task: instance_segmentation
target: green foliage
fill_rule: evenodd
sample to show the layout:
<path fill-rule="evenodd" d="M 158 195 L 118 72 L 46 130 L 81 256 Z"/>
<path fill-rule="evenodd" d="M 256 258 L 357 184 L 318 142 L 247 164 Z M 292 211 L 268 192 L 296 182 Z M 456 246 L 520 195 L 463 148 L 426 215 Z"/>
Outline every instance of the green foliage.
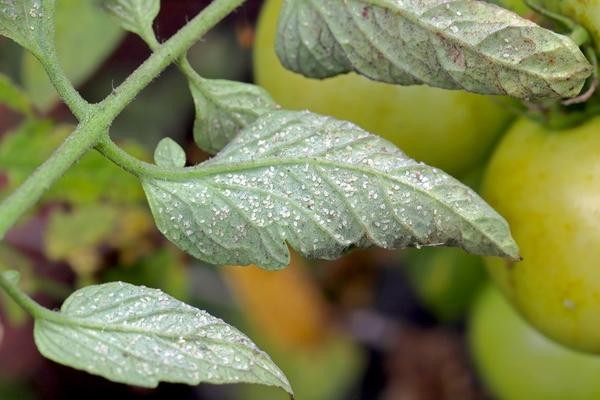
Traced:
<path fill-rule="evenodd" d="M 186 158 L 185 151 L 175 142 L 171 138 L 166 138 L 160 141 L 154 153 L 154 158 L 157 165 L 164 167 L 184 167 L 186 162 Z"/>
<path fill-rule="evenodd" d="M 99 154 L 92 152 L 83 157 L 80 161 L 45 194 L 45 200 L 66 201 L 79 204 L 93 202 L 103 198 L 119 202 L 128 202 L 142 200 L 144 196 L 140 186 L 135 178 L 121 173 L 118 167 L 109 163 Z M 13 132 L 6 135 L 0 143 L 0 170 L 7 174 L 8 184 L 0 193 L 0 198 L 5 196 L 24 182 L 33 171 L 48 158 L 73 129 L 71 126 L 64 125 L 56 126 L 50 121 L 29 120 L 25 122 Z M 140 147 L 131 143 L 124 146 L 127 150 L 141 158 L 147 158 L 148 154 Z M 26 153 L 21 149 L 27 149 Z"/>
<path fill-rule="evenodd" d="M 576 44 L 569 38 L 539 27 L 534 23 L 493 5 L 480 1 L 451 1 L 447 2 L 406 0 L 401 2 L 389 0 L 285 0 L 279 25 L 280 29 L 277 44 L 278 55 L 287 68 L 310 77 L 323 78 L 353 71 L 379 81 L 407 85 L 424 83 L 433 86 L 450 89 L 461 89 L 484 94 L 504 94 L 523 99 L 559 98 L 576 96 L 593 70 Z"/>
<path fill-rule="evenodd" d="M 73 84 L 77 86 L 85 82 L 100 65 L 114 50 L 123 36 L 123 31 L 111 23 L 110 19 L 100 11 L 95 1 L 87 0 L 56 0 L 56 12 L 55 21 L 56 39 L 55 44 L 61 67 Z M 25 54 L 23 62 L 22 78 L 26 89 L 37 108 L 43 111 L 50 109 L 60 98 L 49 79 L 43 66 L 31 54 Z"/>
<path fill-rule="evenodd" d="M 196 117 L 194 129 L 194 138 L 199 147 L 212 154 L 218 153 L 222 149 L 242 130 L 254 122 L 258 117 L 267 112 L 276 109 L 277 105 L 265 90 L 255 85 L 223 80 L 192 79 L 190 81 L 190 88 L 196 107 Z"/>
<path fill-rule="evenodd" d="M 46 57 L 54 52 L 53 41 L 50 39 L 54 37 L 54 14 L 55 0 L 4 0 L 1 5 L 0 12 L 0 35 L 5 36 L 13 40 L 31 52 L 37 57 Z"/>
<path fill-rule="evenodd" d="M 45 255 L 52 261 L 68 261 L 79 276 L 89 276 L 99 267 L 97 257 L 96 247 L 103 243 L 116 229 L 118 220 L 120 216 L 117 208 L 102 204 L 96 204 L 86 205 L 76 208 L 71 212 L 55 212 L 50 216 L 44 236 Z"/>
<path fill-rule="evenodd" d="M 202 78 L 185 59 L 188 49 L 245 0 L 215 0 L 166 42 L 160 45 L 152 29 L 161 2 L 154 0 L 103 0 L 103 5 L 123 28 L 141 35 L 154 53 L 102 102 L 90 104 L 75 90 L 113 50 L 123 33 L 88 1 L 58 0 L 55 14 L 55 0 L 0 0 L 0 33 L 32 52 L 25 57 L 23 75 L 29 98 L 6 79 L 0 79 L 0 102 L 30 117 L 0 142 L 0 168 L 8 180 L 0 207 L 0 239 L 40 199 L 72 203 L 72 211 L 53 214 L 45 242 L 50 257 L 79 267 L 79 273 L 92 276 L 97 266 L 80 260 L 107 238 L 128 247 L 134 239 L 126 234 L 129 222 L 119 203 L 134 204 L 142 198 L 141 181 L 159 229 L 175 244 L 192 255 L 215 264 L 256 264 L 272 269 L 285 267 L 290 261 L 287 244 L 309 257 L 334 258 L 355 247 L 395 248 L 452 245 L 476 254 L 495 255 L 517 262 L 520 254 L 504 219 L 470 189 L 443 172 L 410 159 L 394 145 L 351 124 L 311 113 L 280 110 L 265 91 L 253 85 Z M 591 72 L 590 65 L 573 41 L 492 5 L 477 1 L 285 0 L 277 51 L 286 66 L 311 77 L 321 78 L 354 71 L 376 80 L 401 84 L 421 84 L 509 95 L 529 101 L 577 96 Z M 85 287 L 72 294 L 57 313 L 38 305 L 19 286 L 14 273 L 0 273 L 0 287 L 35 319 L 35 341 L 42 354 L 55 361 L 126 384 L 153 388 L 160 382 L 261 383 L 293 392 L 287 379 L 266 354 L 235 328 L 158 290 L 119 282 Z M 136 146 L 117 147 L 108 134 L 115 119 L 167 66 L 176 62 L 187 78 L 197 110 L 194 133 L 197 144 L 217 156 L 198 166 L 185 168 L 186 153 L 174 140 L 162 139 L 155 152 L 156 165 L 143 161 L 148 157 Z M 168 248 L 133 258 L 125 275 L 130 280 L 171 288 L 175 294 L 183 287 L 181 275 L 171 283 L 164 276 L 182 270 L 177 258 Z M 77 128 L 32 119 L 31 102 L 45 112 L 60 98 L 79 120 Z M 332 381 L 326 361 L 312 371 Z M 120 175 L 119 167 L 136 177 Z"/>
<path fill-rule="evenodd" d="M 256 264 L 269 269 L 285 267 L 290 263 L 286 242 L 306 257 L 331 259 L 338 257 L 350 247 L 368 247 L 401 248 L 413 246 L 457 245 L 473 253 L 518 258 L 518 250 L 510 235 L 506 222 L 468 188 L 441 171 L 413 161 L 388 142 L 351 124 L 307 112 L 279 111 L 265 115 L 238 135 L 223 151 L 200 167 L 183 171 L 184 175 L 175 179 L 142 179 L 159 230 L 181 248 L 196 257 L 215 264 Z"/>
<path fill-rule="evenodd" d="M 42 354 L 55 361 L 105 377 L 114 381 L 145 387 L 156 387 L 160 381 L 196 384 L 203 382 L 221 383 L 242 382 L 259 383 L 281 387 L 291 393 L 291 389 L 286 379 L 265 353 L 258 349 L 246 336 L 217 318 L 174 299 L 158 290 L 117 282 L 87 287 L 75 292 L 65 301 L 59 313 L 37 317 L 35 324 L 35 341 Z"/>
<path fill-rule="evenodd" d="M 107 10 L 116 20 L 123 29 L 137 34 L 142 37 L 146 37 L 154 38 L 152 27 L 153 22 L 160 10 L 160 0 L 103 0 L 103 5 Z"/>

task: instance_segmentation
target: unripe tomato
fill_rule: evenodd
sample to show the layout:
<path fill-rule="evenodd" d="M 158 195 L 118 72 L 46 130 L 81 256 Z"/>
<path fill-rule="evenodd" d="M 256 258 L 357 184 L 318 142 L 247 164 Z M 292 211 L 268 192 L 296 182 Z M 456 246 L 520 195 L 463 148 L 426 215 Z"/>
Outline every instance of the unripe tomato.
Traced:
<path fill-rule="evenodd" d="M 585 27 L 594 41 L 596 49 L 600 52 L 600 0 L 553 0 L 560 4 L 560 11 L 569 17 L 573 18 L 578 23 Z"/>
<path fill-rule="evenodd" d="M 528 14 L 532 11 L 523 0 L 494 0 L 490 1 L 510 10 L 515 12 L 523 16 Z"/>
<path fill-rule="evenodd" d="M 519 245 L 524 261 L 517 263 L 508 263 L 499 259 L 487 259 L 486 263 L 492 276 L 499 284 L 508 297 L 531 323 L 552 338 L 569 346 L 586 351 L 600 353 L 600 116 L 576 127 L 559 131 L 550 131 L 545 127 L 525 119 L 518 121 L 509 131 L 496 149 L 484 178 L 483 196 L 510 224 L 513 236 Z"/>
<path fill-rule="evenodd" d="M 459 91 L 450 91 L 422 86 L 403 87 L 375 82 L 354 74 L 345 75 L 323 80 L 308 79 L 285 69 L 280 63 L 275 53 L 274 46 L 276 35 L 277 19 L 283 0 L 267 0 L 258 23 L 254 54 L 256 82 L 268 90 L 277 102 L 287 109 L 309 109 L 315 112 L 354 122 L 358 125 L 391 141 L 413 158 L 443 169 L 458 176 L 480 162 L 500 133 L 504 130 L 511 116 L 498 102 L 498 98 L 487 97 Z"/>
<path fill-rule="evenodd" d="M 539 6 L 543 7 L 552 12 L 561 14 L 571 19 L 575 22 L 582 25 L 587 30 L 595 44 L 596 49 L 600 52 L 600 0 L 537 0 L 536 2 Z M 499 5 L 514 11 L 524 16 L 532 15 L 536 14 L 525 4 L 524 0 L 498 0 Z"/>
<path fill-rule="evenodd" d="M 474 304 L 469 327 L 470 347 L 479 373 L 491 391 L 501 400 L 600 400 L 600 357 L 574 351 L 558 344 L 548 339 L 533 328 L 514 311 L 510 305 L 494 287 L 490 286 L 484 290 Z"/>

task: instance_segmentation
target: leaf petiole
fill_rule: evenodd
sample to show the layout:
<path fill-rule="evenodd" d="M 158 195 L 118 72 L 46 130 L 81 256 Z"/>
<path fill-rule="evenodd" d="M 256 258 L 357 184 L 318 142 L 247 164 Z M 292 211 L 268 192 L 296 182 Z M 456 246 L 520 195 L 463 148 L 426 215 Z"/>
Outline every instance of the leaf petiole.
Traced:
<path fill-rule="evenodd" d="M 9 274 L 14 273 L 14 271 L 0 271 L 0 286 L 10 297 L 13 300 L 22 308 L 35 318 L 39 318 L 44 316 L 51 311 L 45 308 L 35 301 L 19 288 L 15 279 L 11 279 Z"/>

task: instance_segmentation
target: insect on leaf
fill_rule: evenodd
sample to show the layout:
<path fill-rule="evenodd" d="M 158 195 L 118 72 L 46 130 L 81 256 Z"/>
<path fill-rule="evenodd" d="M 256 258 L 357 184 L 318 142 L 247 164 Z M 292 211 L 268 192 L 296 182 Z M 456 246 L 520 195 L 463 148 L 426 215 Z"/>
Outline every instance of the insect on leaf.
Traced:
<path fill-rule="evenodd" d="M 577 96 L 592 71 L 591 66 L 575 43 L 569 37 L 555 33 L 498 6 L 481 1 L 464 0 L 285 0 L 279 23 L 279 33 L 276 48 L 278 55 L 285 67 L 310 77 L 323 78 L 353 71 L 375 80 L 404 85 L 422 84 L 449 89 L 464 89 L 475 93 L 507 95 L 522 99 L 539 99 Z"/>
<path fill-rule="evenodd" d="M 117 282 L 82 288 L 70 296 L 63 304 L 58 318 L 36 318 L 34 332 L 36 345 L 43 355 L 57 362 L 101 376 L 113 381 L 144 387 L 156 387 L 160 381 L 195 385 L 201 382 L 218 383 L 232 383 L 245 382 L 277 386 L 291 393 L 290 385 L 284 375 L 273 363 L 269 357 L 244 335 L 234 328 L 209 314 L 179 301 L 158 290 Z"/>
<path fill-rule="evenodd" d="M 412 160 L 390 143 L 349 123 L 306 112 L 276 111 L 264 115 L 243 131 L 214 158 L 193 168 L 181 169 L 173 179 L 144 178 L 143 183 L 157 226 L 166 237 L 193 256 L 214 264 L 255 264 L 272 269 L 286 267 L 290 261 L 287 243 L 307 257 L 330 259 L 337 257 L 350 248 L 377 246 L 390 249 L 413 246 L 454 245 L 473 253 L 518 258 L 518 249 L 510 234 L 507 223 L 474 192 L 444 172 Z"/>

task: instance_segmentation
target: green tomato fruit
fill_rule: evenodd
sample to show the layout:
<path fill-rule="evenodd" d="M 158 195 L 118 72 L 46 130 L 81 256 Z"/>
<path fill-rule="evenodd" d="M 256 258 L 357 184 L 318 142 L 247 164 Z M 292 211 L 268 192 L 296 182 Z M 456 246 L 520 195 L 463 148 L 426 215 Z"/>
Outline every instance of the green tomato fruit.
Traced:
<path fill-rule="evenodd" d="M 558 2 L 560 5 L 560 11 L 569 17 L 573 18 L 578 23 L 585 27 L 593 40 L 596 48 L 600 52 L 600 0 L 562 0 Z"/>
<path fill-rule="evenodd" d="M 446 322 L 452 322 L 458 320 L 465 315 L 481 285 L 485 280 L 486 273 L 481 257 L 468 254 L 457 248 L 432 248 L 418 250 L 412 249 L 407 251 L 405 270 L 409 281 L 423 305 L 441 321 Z"/>
<path fill-rule="evenodd" d="M 548 339 L 533 328 L 514 311 L 510 305 L 496 288 L 489 286 L 483 291 L 474 304 L 469 326 L 469 334 L 470 348 L 479 373 L 491 391 L 501 400 L 591 400 L 600 399 L 600 357 L 574 351 L 564 347 Z"/>
<path fill-rule="evenodd" d="M 600 0 L 536 0 L 535 3 L 549 11 L 563 15 L 582 25 L 587 30 L 595 44 L 596 49 L 600 52 Z M 523 0 L 498 0 L 497 3 L 506 8 L 525 16 L 535 15 L 535 12 L 528 7 Z"/>
<path fill-rule="evenodd" d="M 505 136 L 493 155 L 483 183 L 483 197 L 508 220 L 514 237 L 519 245 L 523 261 L 515 264 L 498 259 L 485 259 L 492 276 L 524 316 L 535 326 L 550 337 L 566 345 L 585 351 L 600 353 L 600 117 L 596 117 L 579 126 L 565 130 L 553 131 L 526 119 L 519 120 Z"/>
<path fill-rule="evenodd" d="M 459 175 L 481 162 L 496 139 L 505 129 L 511 117 L 510 113 L 499 103 L 500 99 L 472 94 L 461 91 L 450 91 L 422 86 L 403 87 L 375 82 L 354 74 L 348 74 L 324 80 L 313 80 L 288 71 L 280 63 L 274 51 L 278 14 L 283 0 L 267 0 L 258 23 L 254 54 L 255 79 L 257 83 L 267 89 L 278 103 L 288 109 L 309 109 L 314 112 L 353 122 L 365 129 L 391 141 L 413 158 L 443 169 L 455 175 Z"/>
<path fill-rule="evenodd" d="M 524 16 L 531 13 L 531 9 L 527 6 L 523 0 L 496 0 L 491 2 L 495 3 L 505 8 Z"/>

